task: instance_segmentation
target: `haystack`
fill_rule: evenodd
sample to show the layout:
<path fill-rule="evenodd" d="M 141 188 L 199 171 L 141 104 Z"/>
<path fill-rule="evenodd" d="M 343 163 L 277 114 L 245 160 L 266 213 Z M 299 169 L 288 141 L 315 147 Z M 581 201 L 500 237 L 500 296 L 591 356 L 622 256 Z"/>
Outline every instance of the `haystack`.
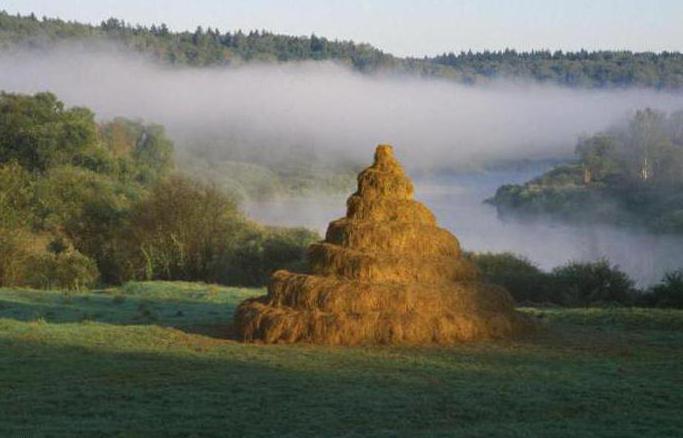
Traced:
<path fill-rule="evenodd" d="M 309 273 L 274 272 L 266 296 L 246 300 L 237 308 L 235 321 L 238 332 L 245 341 L 259 340 L 268 343 L 306 342 L 332 344 L 382 343 L 387 344 L 450 343 L 508 336 L 524 330 L 528 325 L 526 319 L 516 311 L 511 296 L 502 288 L 480 282 L 477 268 L 462 254 L 458 240 L 449 232 L 436 226 L 435 218 L 428 208 L 413 199 L 413 185 L 393 155 L 391 146 L 379 145 L 372 165 L 358 175 L 358 190 L 347 200 L 347 216 L 330 223 L 325 240 L 309 247 Z"/>

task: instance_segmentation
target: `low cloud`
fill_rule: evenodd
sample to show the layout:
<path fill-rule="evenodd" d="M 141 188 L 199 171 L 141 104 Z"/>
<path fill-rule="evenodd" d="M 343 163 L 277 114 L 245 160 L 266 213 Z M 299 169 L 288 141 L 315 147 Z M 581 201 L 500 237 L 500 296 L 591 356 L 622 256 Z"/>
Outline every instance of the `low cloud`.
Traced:
<path fill-rule="evenodd" d="M 332 63 L 309 62 L 274 65 L 250 65 L 234 68 L 174 68 L 162 66 L 113 48 L 89 48 L 78 46 L 44 52 L 28 51 L 0 56 L 0 89 L 12 92 L 52 91 L 68 104 L 89 106 L 103 119 L 119 116 L 139 118 L 165 125 L 181 149 L 199 144 L 218 149 L 240 149 L 247 155 L 255 153 L 283 159 L 292 148 L 305 148 L 320 157 L 345 158 L 366 163 L 375 143 L 393 143 L 401 159 L 410 167 L 460 165 L 498 159 L 571 155 L 577 136 L 599 130 L 645 106 L 669 111 L 683 107 L 683 96 L 651 90 L 580 90 L 533 84 L 516 84 L 501 82 L 479 87 L 466 86 L 447 81 L 385 74 L 363 75 Z"/>

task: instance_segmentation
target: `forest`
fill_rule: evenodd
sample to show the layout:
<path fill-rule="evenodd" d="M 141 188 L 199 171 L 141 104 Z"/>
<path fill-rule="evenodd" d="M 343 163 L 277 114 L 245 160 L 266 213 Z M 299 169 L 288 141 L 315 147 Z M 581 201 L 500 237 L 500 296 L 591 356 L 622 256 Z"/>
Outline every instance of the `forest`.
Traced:
<path fill-rule="evenodd" d="M 495 51 L 448 53 L 432 57 L 402 58 L 387 53 L 366 43 L 332 40 L 317 35 L 303 36 L 278 35 L 264 30 L 241 30 L 225 31 L 218 29 L 197 27 L 195 31 L 172 32 L 164 23 L 147 27 L 111 18 L 98 25 L 93 25 L 44 17 L 12 15 L 0 11 L 0 48 L 7 50 L 26 48 L 48 49 L 62 43 L 116 44 L 141 53 L 163 63 L 192 66 L 227 65 L 238 65 L 250 62 L 275 62 L 332 60 L 364 73 L 378 72 L 444 78 L 467 84 L 485 83 L 501 79 L 558 84 L 569 87 L 602 88 L 648 87 L 658 89 L 677 89 L 683 86 L 683 55 L 679 52 L 581 51 L 571 52 L 540 50 L 524 52 L 508 49 Z"/>
<path fill-rule="evenodd" d="M 490 202 L 497 206 L 501 214 L 549 215 L 558 219 L 576 222 L 601 222 L 644 227 L 659 232 L 683 233 L 683 112 L 665 113 L 649 109 L 636 112 L 630 120 L 616 125 L 604 132 L 582 138 L 576 144 L 576 162 L 561 165 L 522 185 L 506 185 L 499 188 Z"/>

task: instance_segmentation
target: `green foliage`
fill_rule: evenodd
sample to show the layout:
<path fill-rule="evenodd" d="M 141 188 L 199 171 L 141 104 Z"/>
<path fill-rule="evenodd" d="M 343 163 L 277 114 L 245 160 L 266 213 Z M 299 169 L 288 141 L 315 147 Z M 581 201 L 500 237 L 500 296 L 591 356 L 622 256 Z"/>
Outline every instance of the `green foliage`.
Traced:
<path fill-rule="evenodd" d="M 27 230 L 19 228 L 4 228 L 0 227 L 0 285 L 23 285 L 27 261 L 30 257 L 29 247 L 30 238 L 30 234 Z"/>
<path fill-rule="evenodd" d="M 486 279 L 492 283 L 500 285 L 506 288 L 518 303 L 532 303 L 539 304 L 557 301 L 550 295 L 549 284 L 549 276 L 526 258 L 510 253 L 476 253 L 469 255 Z"/>
<path fill-rule="evenodd" d="M 447 67 L 473 82 L 496 78 L 524 78 L 544 82 L 557 83 L 573 87 L 601 88 L 606 87 L 634 87 L 677 88 L 683 86 L 683 71 L 680 67 L 683 62 L 683 55 L 679 52 L 663 52 L 659 53 L 647 52 L 636 53 L 629 51 L 587 51 L 571 52 L 540 50 L 523 52 L 508 49 L 501 51 L 447 53 L 431 59 L 433 63 Z"/>
<path fill-rule="evenodd" d="M 38 235 L 26 229 L 19 228 L 11 230 L 0 228 L 0 285 L 11 285 L 38 288 L 84 289 L 94 286 L 100 275 L 94 260 L 72 249 L 65 241 L 58 239 L 50 240 L 49 235 Z"/>
<path fill-rule="evenodd" d="M 488 281 L 505 287 L 519 304 L 530 303 L 534 305 L 545 305 L 549 304 L 570 307 L 601 306 L 608 305 L 632 305 L 637 297 L 642 297 L 644 292 L 636 290 L 633 280 L 615 266 L 611 266 L 605 259 L 594 262 L 570 262 L 547 272 L 541 270 L 527 259 L 510 253 L 481 253 L 470 256 Z M 646 301 L 637 301 L 642 305 L 652 305 Z"/>
<path fill-rule="evenodd" d="M 34 20 L 29 17 L 12 16 L 0 11 L 0 47 L 52 47 L 65 41 L 116 42 L 126 47 L 146 54 L 160 61 L 176 65 L 188 65 L 197 66 L 239 64 L 252 61 L 265 62 L 277 62 L 333 59 L 351 66 L 361 71 L 369 71 L 392 65 L 396 59 L 367 44 L 356 44 L 350 41 L 332 41 L 313 35 L 309 37 L 297 37 L 273 34 L 265 31 L 252 31 L 245 33 L 241 31 L 221 33 L 216 29 L 197 28 L 194 32 L 170 32 L 166 25 L 146 27 L 129 25 L 122 20 L 111 18 L 97 26 L 52 19 Z"/>
<path fill-rule="evenodd" d="M 31 285 L 35 287 L 83 288 L 91 286 L 98 278 L 105 284 L 118 284 L 131 279 L 152 279 L 220 281 L 232 284 L 262 285 L 275 268 L 301 267 L 305 248 L 318 235 L 304 230 L 268 229 L 249 222 L 240 213 L 234 200 L 216 187 L 171 174 L 173 167 L 173 146 L 161 126 L 120 118 L 97 125 L 87 109 L 67 109 L 54 95 L 43 93 L 32 96 L 1 94 L 0 99 L 0 280 L 0 285 Z"/>
<path fill-rule="evenodd" d="M 603 222 L 619 224 L 644 226 L 656 231 L 683 233 L 683 115 L 679 112 L 666 115 L 649 109 L 638 111 L 628 123 L 614 127 L 606 132 L 580 139 L 575 149 L 580 163 L 559 166 L 541 176 L 521 185 L 505 185 L 500 187 L 490 202 L 496 205 L 501 213 L 548 214 L 560 219 L 582 222 Z"/>
<path fill-rule="evenodd" d="M 306 267 L 305 259 L 308 246 L 314 242 L 320 240 L 320 236 L 316 233 L 306 229 L 300 228 L 289 229 L 285 228 L 269 228 L 253 227 L 232 253 L 225 254 L 223 258 L 219 259 L 216 281 L 225 284 L 233 284 L 249 286 L 267 284 L 270 274 L 279 269 L 285 269 L 293 271 L 303 272 Z"/>
<path fill-rule="evenodd" d="M 587 183 L 604 180 L 619 172 L 619 165 L 616 140 L 611 136 L 604 134 L 599 134 L 594 136 L 586 138 L 580 140 L 576 147 L 576 152 L 579 158 L 584 171 L 584 177 L 583 182 Z"/>
<path fill-rule="evenodd" d="M 76 251 L 59 254 L 46 253 L 32 256 L 27 260 L 25 279 L 23 284 L 34 288 L 76 290 L 87 289 L 95 285 L 99 275 L 97 267 L 94 261 Z"/>
<path fill-rule="evenodd" d="M 242 215 L 231 198 L 213 186 L 176 176 L 161 182 L 153 188 L 149 195 L 133 208 L 130 221 L 129 241 L 134 249 L 128 258 L 134 265 L 134 279 L 198 280 L 235 285 L 264 285 L 274 270 L 280 268 L 301 268 L 306 247 L 320 236 L 307 230 L 264 228 L 247 221 Z"/>
<path fill-rule="evenodd" d="M 114 149 L 107 133 L 110 124 L 96 125 L 92 112 L 82 108 L 67 109 L 53 94 L 41 93 L 33 95 L 0 94 L 0 242 L 0 254 L 3 260 L 0 277 L 0 284 L 29 284 L 47 286 L 53 283 L 62 287 L 83 287 L 91 284 L 98 275 L 90 275 L 90 262 L 96 263 L 104 282 L 122 281 L 128 274 L 125 269 L 125 241 L 121 239 L 132 204 L 146 193 L 147 187 L 166 174 L 172 168 L 172 146 L 160 127 L 119 119 L 112 123 L 125 124 L 131 149 L 122 151 Z M 60 241 L 61 251 L 53 243 Z M 66 269 L 69 263 L 74 271 Z"/>
<path fill-rule="evenodd" d="M 552 52 L 544 50 L 519 53 L 515 50 L 449 53 L 429 58 L 399 58 L 386 53 L 368 44 L 334 40 L 314 35 L 309 37 L 278 35 L 266 31 L 234 32 L 222 32 L 217 29 L 198 27 L 195 31 L 171 32 L 165 24 L 147 27 L 131 24 L 115 18 L 108 19 L 98 26 L 45 18 L 38 20 L 31 16 L 13 16 L 0 11 L 0 48 L 35 47 L 50 48 L 66 41 L 88 42 L 92 43 L 113 42 L 147 55 L 162 62 L 177 65 L 205 66 L 212 65 L 236 65 L 248 62 L 281 62 L 311 60 L 331 60 L 348 65 L 361 72 L 387 71 L 445 78 L 469 84 L 487 82 L 500 78 L 556 83 L 572 87 L 652 87 L 662 89 L 675 89 L 683 86 L 683 54 L 676 52 L 653 52 L 607 51 Z"/>
<path fill-rule="evenodd" d="M 11 229 L 30 225 L 34 219 L 32 208 L 34 199 L 33 191 L 35 178 L 27 171 L 15 161 L 2 165 L 0 163 L 0 229 Z"/>
<path fill-rule="evenodd" d="M 634 282 L 623 272 L 615 266 L 611 266 L 607 260 L 602 260 L 595 262 L 571 262 L 566 265 L 553 269 L 551 274 L 554 294 L 558 297 L 563 304 L 570 306 L 579 306 L 621 304 L 630 304 L 635 291 Z"/>
<path fill-rule="evenodd" d="M 137 264 L 135 277 L 147 279 L 182 280 L 199 279 L 210 280 L 215 260 L 226 252 L 232 251 L 247 226 L 246 221 L 239 212 L 234 201 L 214 187 L 198 183 L 178 176 L 174 176 L 155 185 L 148 196 L 135 205 L 131 211 L 129 236 L 137 251 L 131 255 Z"/>
<path fill-rule="evenodd" d="M 15 161 L 29 171 L 44 171 L 50 167 L 58 165 L 77 162 L 96 145 L 96 127 L 93 113 L 83 108 L 65 109 L 63 103 L 50 93 L 39 93 L 34 96 L 10 94 L 2 92 L 0 96 L 0 164 Z"/>
<path fill-rule="evenodd" d="M 146 125 L 138 121 L 117 117 L 113 121 L 99 125 L 99 134 L 104 146 L 116 159 L 117 172 L 121 178 L 127 178 L 144 185 L 152 183 L 161 177 L 168 174 L 174 167 L 173 158 L 173 145 L 166 135 L 165 130 L 162 126 L 153 124 Z"/>

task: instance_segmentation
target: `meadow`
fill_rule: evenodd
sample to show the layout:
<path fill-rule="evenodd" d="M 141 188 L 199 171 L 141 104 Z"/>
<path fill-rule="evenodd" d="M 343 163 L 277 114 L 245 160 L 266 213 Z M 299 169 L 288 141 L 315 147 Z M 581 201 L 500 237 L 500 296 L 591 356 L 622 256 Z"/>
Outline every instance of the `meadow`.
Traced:
<path fill-rule="evenodd" d="M 121 287 L 83 292 L 0 288 L 0 436 L 147 436 L 161 434 L 171 436 L 366 436 L 683 436 L 683 369 L 683 311 L 633 308 L 523 309 L 539 321 L 539 331 L 524 338 L 442 347 L 341 347 L 245 344 L 231 338 L 230 323 L 235 306 L 246 297 L 262 294 L 264 289 L 243 289 L 184 282 L 130 282 Z"/>

